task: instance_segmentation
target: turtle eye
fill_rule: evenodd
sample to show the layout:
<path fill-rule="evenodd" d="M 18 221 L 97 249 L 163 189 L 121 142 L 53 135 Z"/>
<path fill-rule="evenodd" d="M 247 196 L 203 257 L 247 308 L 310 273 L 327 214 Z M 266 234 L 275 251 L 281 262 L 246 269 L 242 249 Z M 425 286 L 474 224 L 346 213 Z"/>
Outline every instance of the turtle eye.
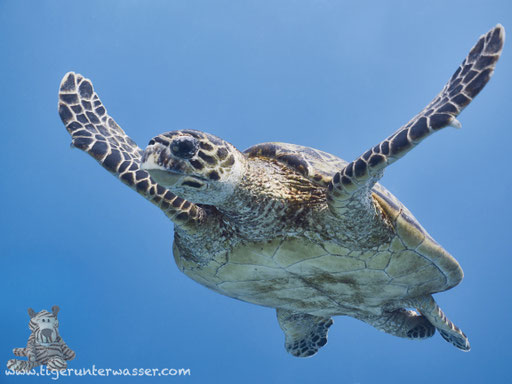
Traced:
<path fill-rule="evenodd" d="M 196 139 L 192 137 L 187 136 L 183 136 L 177 138 L 172 141 L 170 147 L 171 151 L 174 156 L 186 159 L 192 158 L 196 154 L 198 147 L 198 143 Z"/>

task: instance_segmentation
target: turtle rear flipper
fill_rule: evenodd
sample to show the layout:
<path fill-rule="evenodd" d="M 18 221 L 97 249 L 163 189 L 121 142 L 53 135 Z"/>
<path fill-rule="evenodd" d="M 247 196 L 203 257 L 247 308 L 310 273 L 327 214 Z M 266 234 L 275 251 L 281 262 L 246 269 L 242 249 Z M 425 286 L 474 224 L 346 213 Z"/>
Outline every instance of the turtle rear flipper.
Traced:
<path fill-rule="evenodd" d="M 296 357 L 309 357 L 315 355 L 321 347 L 327 343 L 327 335 L 329 327 L 333 324 L 333 320 L 330 318 L 315 316 L 303 313 L 294 312 L 282 309 L 277 309 L 277 317 L 281 328 L 285 334 L 285 349 L 291 354 Z"/>
<path fill-rule="evenodd" d="M 431 134 L 449 125 L 460 128 L 460 123 L 456 120 L 457 116 L 483 88 L 489 80 L 503 48 L 505 33 L 503 26 L 499 24 L 481 37 L 437 97 L 409 122 L 383 141 L 369 150 L 335 174 L 329 185 L 328 200 L 332 212 L 338 215 L 342 215 L 354 200 L 367 200 L 370 195 L 369 191 L 382 175 L 384 168 L 399 159 Z"/>
<path fill-rule="evenodd" d="M 413 306 L 435 326 L 443 338 L 461 350 L 466 352 L 471 349 L 469 341 L 467 337 L 462 330 L 449 320 L 431 295 L 421 297 L 410 300 L 410 305 Z"/>
<path fill-rule="evenodd" d="M 425 316 L 419 315 L 414 311 L 403 309 L 398 309 L 393 311 L 385 312 L 380 316 L 363 317 L 359 317 L 359 319 L 386 333 L 399 337 L 417 340 L 421 340 L 432 337 L 435 333 L 435 328 Z"/>
<path fill-rule="evenodd" d="M 90 80 L 72 72 L 68 72 L 64 77 L 59 88 L 59 114 L 67 130 L 72 135 L 72 145 L 86 152 L 94 158 L 107 170 L 127 185 L 161 208 L 167 216 L 177 224 L 183 227 L 193 226 L 204 214 L 203 210 L 197 206 L 177 196 L 170 191 L 155 182 L 148 173 L 140 168 L 142 151 L 132 139 L 126 135 L 113 118 L 108 115 L 106 109 L 96 93 Z"/>

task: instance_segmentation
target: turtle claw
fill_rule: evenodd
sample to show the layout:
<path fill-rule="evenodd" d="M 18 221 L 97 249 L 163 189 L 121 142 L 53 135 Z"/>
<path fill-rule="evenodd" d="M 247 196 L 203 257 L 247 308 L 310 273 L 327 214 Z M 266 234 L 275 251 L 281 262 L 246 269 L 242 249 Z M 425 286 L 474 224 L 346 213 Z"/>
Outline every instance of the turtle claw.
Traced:
<path fill-rule="evenodd" d="M 449 124 L 449 126 L 453 127 L 457 129 L 463 128 L 462 127 L 462 123 L 461 125 L 460 121 L 455 118 L 453 118 L 453 119 Z"/>

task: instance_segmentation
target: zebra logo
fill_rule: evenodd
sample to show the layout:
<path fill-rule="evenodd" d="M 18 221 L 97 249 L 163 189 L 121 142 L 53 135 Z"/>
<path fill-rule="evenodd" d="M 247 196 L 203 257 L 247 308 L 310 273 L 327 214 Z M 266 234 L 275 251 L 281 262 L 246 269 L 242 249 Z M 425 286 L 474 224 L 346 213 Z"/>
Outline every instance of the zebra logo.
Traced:
<path fill-rule="evenodd" d="M 61 337 L 58 330 L 59 324 L 57 316 L 59 310 L 59 306 L 53 306 L 51 313 L 45 310 L 36 313 L 32 308 L 27 309 L 30 317 L 29 326 L 31 334 L 28 340 L 26 348 L 14 348 L 13 352 L 15 356 L 23 356 L 28 358 L 28 360 L 10 359 L 7 363 L 7 368 L 16 371 L 29 371 L 34 368 L 41 365 L 46 365 L 49 370 L 61 370 L 67 368 L 67 361 L 71 360 L 75 358 L 75 352 L 68 347 Z"/>

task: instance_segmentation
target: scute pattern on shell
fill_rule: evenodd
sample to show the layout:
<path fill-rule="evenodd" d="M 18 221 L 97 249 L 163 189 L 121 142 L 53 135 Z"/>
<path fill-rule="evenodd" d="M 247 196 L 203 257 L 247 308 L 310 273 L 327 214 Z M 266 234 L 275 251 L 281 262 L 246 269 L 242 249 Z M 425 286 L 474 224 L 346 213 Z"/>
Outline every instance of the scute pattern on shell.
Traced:
<path fill-rule="evenodd" d="M 264 306 L 299 310 L 316 316 L 339 315 L 350 315 L 356 317 L 379 314 L 393 301 L 414 297 L 425 292 L 438 292 L 449 288 L 447 276 L 444 271 L 416 248 L 408 248 L 397 235 L 391 243 L 366 252 L 346 248 L 332 240 L 317 244 L 304 237 L 274 239 L 268 242 L 244 243 L 220 255 L 205 266 L 199 267 L 193 262 L 179 256 L 179 249 L 176 259 L 181 270 L 193 279 L 203 283 L 207 281 L 211 288 L 225 295 Z M 454 268 L 460 268 L 454 259 Z M 446 251 L 436 250 L 443 252 L 439 256 L 445 255 Z"/>

